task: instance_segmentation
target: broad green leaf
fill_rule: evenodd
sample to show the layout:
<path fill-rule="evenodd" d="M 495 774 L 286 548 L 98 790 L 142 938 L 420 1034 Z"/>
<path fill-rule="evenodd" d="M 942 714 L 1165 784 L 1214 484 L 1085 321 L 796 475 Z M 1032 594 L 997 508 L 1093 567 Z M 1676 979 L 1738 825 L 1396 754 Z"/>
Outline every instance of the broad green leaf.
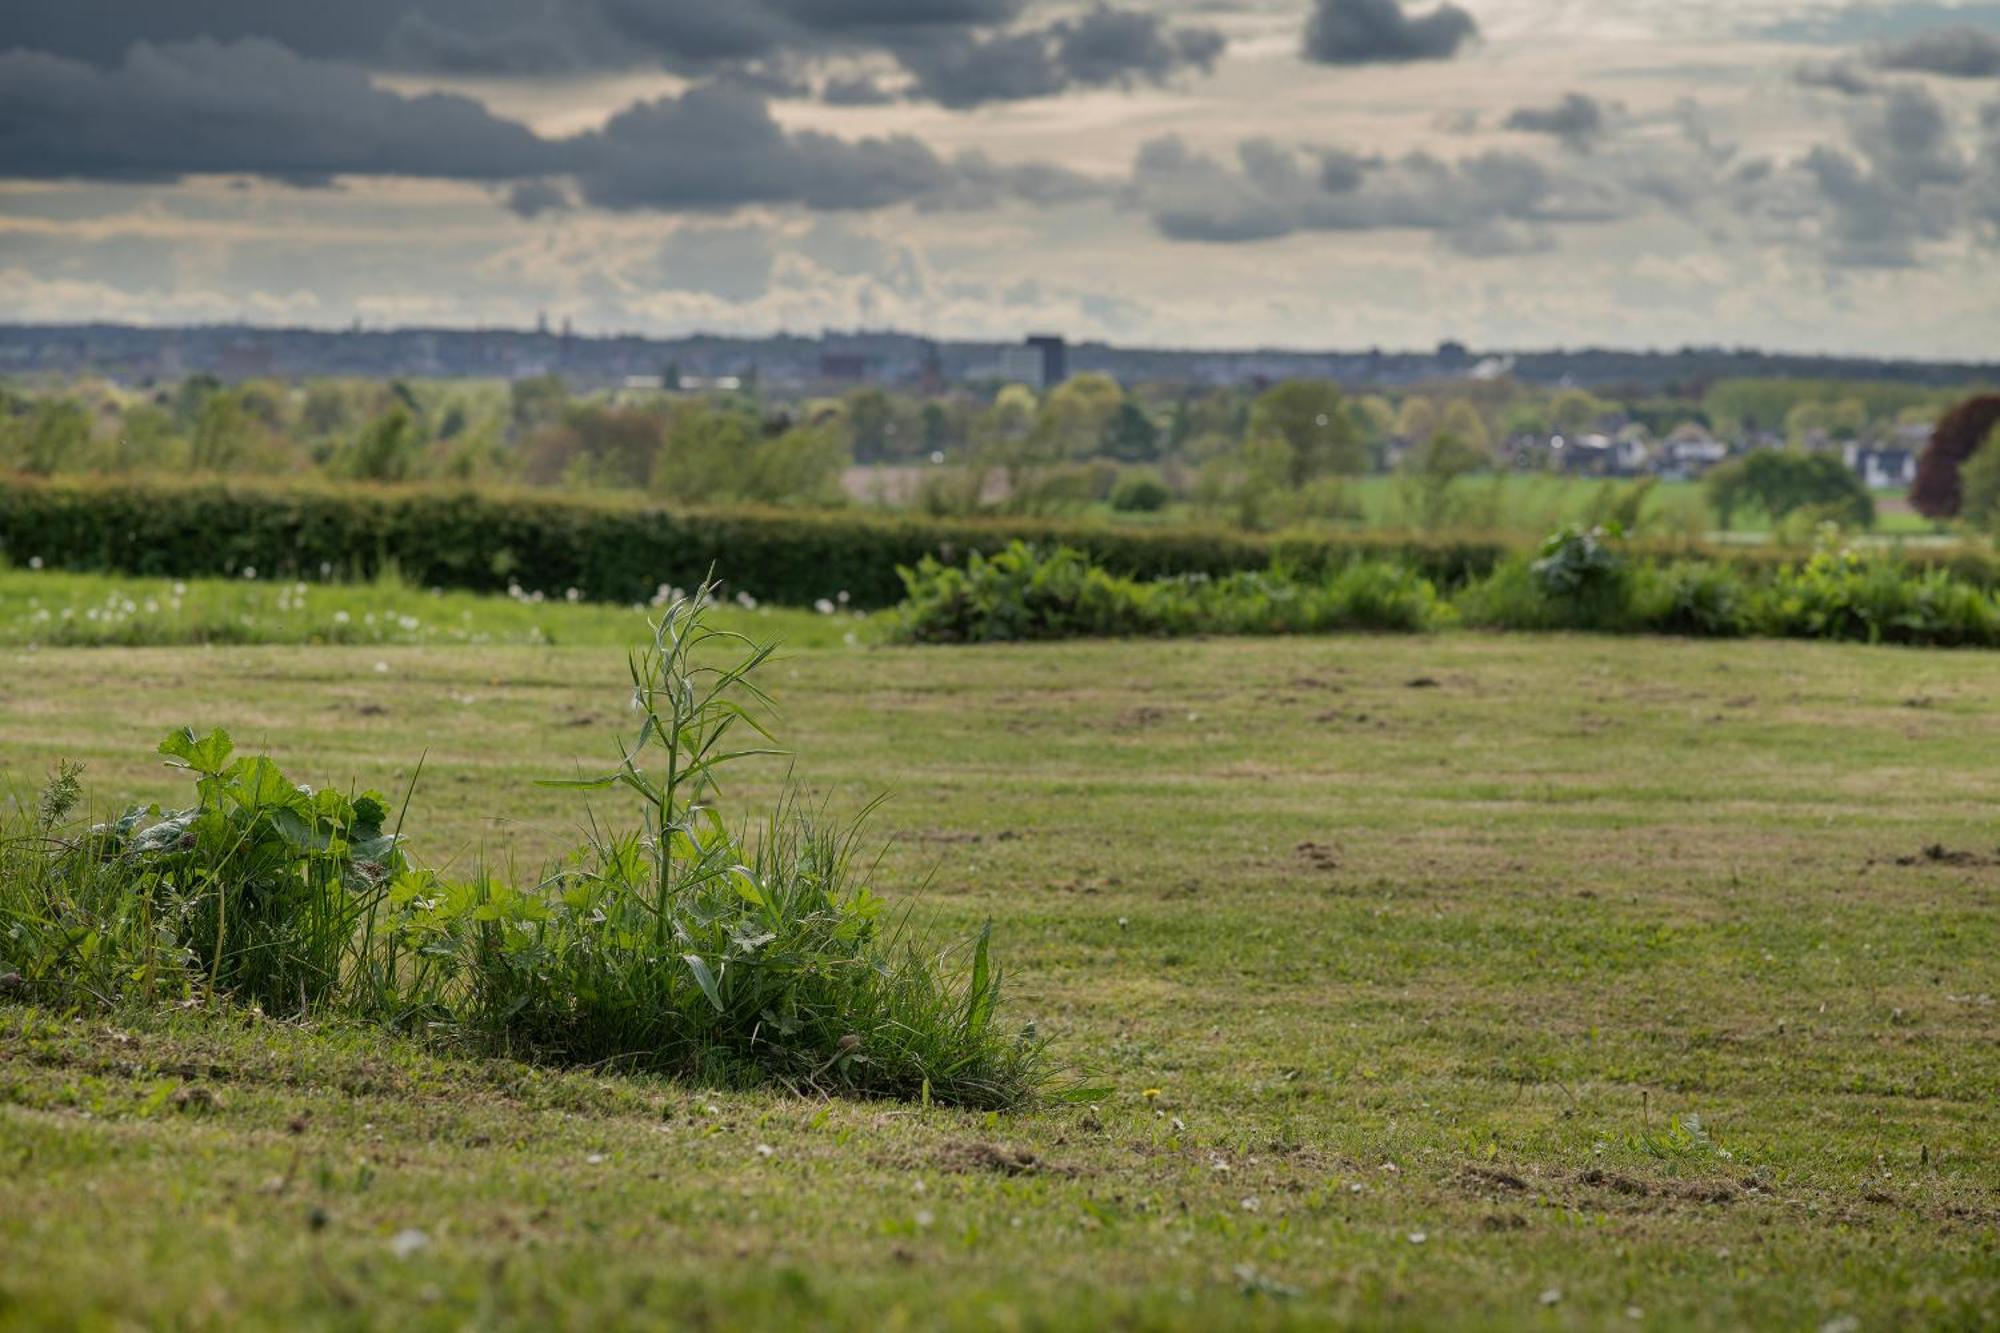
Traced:
<path fill-rule="evenodd" d="M 207 776 L 222 772 L 235 748 L 226 730 L 217 728 L 204 738 L 197 738 L 191 727 L 185 726 L 163 739 L 158 752 L 168 758 L 171 766 L 185 768 Z"/>
<path fill-rule="evenodd" d="M 974 1037 L 982 1035 L 988 1026 L 993 1013 L 998 990 L 997 977 L 990 972 L 989 947 L 992 926 L 990 921 L 983 925 L 975 946 L 966 1020 L 967 1032 Z"/>
<path fill-rule="evenodd" d="M 714 1007 L 718 1014 L 725 1013 L 725 1009 L 715 977 L 704 960 L 697 955 L 684 955 L 684 959 L 696 981 Z"/>

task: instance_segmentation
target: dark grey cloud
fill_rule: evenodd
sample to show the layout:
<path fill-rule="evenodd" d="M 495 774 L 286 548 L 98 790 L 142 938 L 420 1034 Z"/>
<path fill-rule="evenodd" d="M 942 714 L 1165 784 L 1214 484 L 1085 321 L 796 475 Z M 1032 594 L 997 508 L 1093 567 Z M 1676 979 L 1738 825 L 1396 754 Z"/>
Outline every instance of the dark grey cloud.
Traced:
<path fill-rule="evenodd" d="M 1807 186 L 1807 198 L 1797 203 L 1785 198 L 1786 178 L 1774 177 L 1769 190 L 1795 218 L 1818 229 L 1825 257 L 1835 265 L 1877 268 L 1909 267 L 1918 262 L 1922 245 L 1958 235 L 1976 208 L 1983 179 L 1958 143 L 1941 103 L 1920 85 L 1901 85 L 1852 119 L 1846 145 L 1820 144 L 1801 158 L 1796 170 Z"/>
<path fill-rule="evenodd" d="M 1520 108 L 1512 112 L 1503 124 L 1507 129 L 1556 137 L 1573 149 L 1586 151 L 1607 126 L 1603 105 L 1589 95 L 1571 92 L 1553 106 Z"/>
<path fill-rule="evenodd" d="M 1168 239 L 1217 243 L 1256 242 L 1308 231 L 1425 230 L 1467 253 L 1494 254 L 1545 244 L 1533 228 L 1554 221 L 1599 220 L 1565 198 L 1564 188 L 1544 165 L 1528 155 L 1494 150 L 1452 162 L 1419 152 L 1398 158 L 1362 157 L 1341 150 L 1292 148 L 1264 138 L 1239 143 L 1233 162 L 1191 149 L 1182 139 L 1171 135 L 1144 144 L 1134 165 L 1131 199 Z"/>
<path fill-rule="evenodd" d="M 301 58 L 274 42 L 251 38 L 227 44 L 201 39 L 169 45 L 132 47 L 117 68 L 105 69 L 51 55 L 18 50 L 0 54 L 0 177 L 160 180 L 191 174 L 248 174 L 305 184 L 324 184 L 336 175 L 359 174 L 497 180 L 546 175 L 562 170 L 561 149 L 519 124 L 495 116 L 475 100 L 445 94 L 405 96 L 380 88 L 354 67 Z"/>
<path fill-rule="evenodd" d="M 530 180 L 517 183 L 507 190 L 505 200 L 508 209 L 519 216 L 532 219 L 547 213 L 566 211 L 574 206 L 574 201 L 569 191 L 559 182 L 547 180 Z"/>
<path fill-rule="evenodd" d="M 1044 27 L 985 34 L 968 31 L 905 46 L 897 56 L 914 77 L 916 92 L 947 107 L 968 108 L 994 102 L 1051 96 L 1075 87 L 1129 86 L 1140 82 L 1159 83 L 1183 71 L 1208 71 L 1225 48 L 1226 40 L 1217 30 L 1201 27 L 1172 29 L 1157 15 L 1099 5 L 1076 19 L 1058 21 Z"/>
<path fill-rule="evenodd" d="M 877 78 L 865 75 L 835 76 L 827 79 L 821 86 L 818 97 L 828 105 L 852 107 L 885 105 L 897 101 L 900 95 Z"/>
<path fill-rule="evenodd" d="M 604 127 L 567 141 L 574 174 L 585 202 L 609 209 L 722 210 L 749 204 L 798 204 L 809 208 L 839 210 L 879 208 L 947 190 L 956 182 L 952 168 L 920 141 L 905 136 L 848 141 L 818 132 L 785 130 L 772 115 L 766 100 L 745 89 L 704 84 L 679 95 L 636 104 L 615 115 Z"/>
<path fill-rule="evenodd" d="M 1941 104 L 1923 87 L 1907 86 L 1894 89 L 1878 110 L 1858 120 L 1854 130 L 1854 143 L 1885 180 L 1904 191 L 1914 191 L 1928 185 L 1957 185 L 1965 179 L 1968 169 Z"/>
<path fill-rule="evenodd" d="M 1885 69 L 1971 79 L 2000 77 L 2000 34 L 1987 29 L 1966 25 L 1938 29 L 1886 44 L 1873 53 L 1874 63 Z"/>
<path fill-rule="evenodd" d="M 1 43 L 113 68 L 134 42 L 171 44 L 206 38 L 226 43 L 252 37 L 276 42 L 303 56 L 378 68 L 507 78 L 661 66 L 694 77 L 734 77 L 778 96 L 808 95 L 797 64 L 850 55 L 886 56 L 917 77 L 909 91 L 921 96 L 974 88 L 976 95 L 955 95 L 952 104 L 1055 95 L 1071 88 L 1126 85 L 1210 67 L 1223 49 L 1222 34 L 1208 27 L 1170 27 L 1158 15 L 1103 3 L 1073 19 L 1022 29 L 1029 0 L 561 0 L 341 0 L 341 4 L 280 0 L 13 0 L 24 12 L 10 17 Z M 849 79 L 828 85 L 850 105 L 871 86 Z"/>
<path fill-rule="evenodd" d="M 1304 53 L 1309 60 L 1330 64 L 1364 64 L 1449 59 L 1478 35 L 1478 25 L 1469 12 L 1448 0 L 1425 12 L 1414 14 L 1405 12 L 1401 0 L 1314 0 L 1305 35 Z"/>
<path fill-rule="evenodd" d="M 1799 86 L 1811 89 L 1834 92 L 1849 97 L 1867 96 L 1879 91 L 1878 86 L 1852 60 L 1822 61 L 1808 62 L 1795 67 L 1792 80 Z"/>
<path fill-rule="evenodd" d="M 160 46 L 138 45 L 113 69 L 33 52 L 0 53 L 0 178 L 162 180 L 205 174 L 261 176 L 300 185 L 323 185 L 342 175 L 377 175 L 461 179 L 508 186 L 507 205 L 526 217 L 567 205 L 569 181 L 586 204 L 619 210 L 722 211 L 763 203 L 832 211 L 996 201 L 1060 202 L 1092 191 L 1093 183 L 1053 166 L 1002 166 L 976 154 L 948 161 L 907 135 L 852 140 L 780 126 L 762 93 L 737 81 L 699 83 L 682 94 L 632 105 L 595 130 L 562 139 L 545 138 L 465 97 L 433 94 L 405 96 L 377 86 L 357 67 L 302 58 L 274 42 L 254 38 L 226 44 L 206 39 Z"/>

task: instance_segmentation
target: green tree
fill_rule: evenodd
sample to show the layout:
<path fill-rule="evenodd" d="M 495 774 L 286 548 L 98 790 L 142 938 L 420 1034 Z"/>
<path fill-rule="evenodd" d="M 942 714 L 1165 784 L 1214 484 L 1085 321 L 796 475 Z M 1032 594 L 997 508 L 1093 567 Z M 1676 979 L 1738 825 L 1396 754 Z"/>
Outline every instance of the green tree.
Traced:
<path fill-rule="evenodd" d="M 1459 520 L 1458 485 L 1460 479 L 1490 467 L 1489 450 L 1446 428 L 1437 432 L 1407 453 L 1399 469 L 1398 490 L 1400 502 L 1414 525 L 1428 532 L 1450 527 Z"/>
<path fill-rule="evenodd" d="M 13 423 L 10 434 L 15 438 L 9 452 L 13 465 L 30 474 L 49 475 L 61 470 L 73 470 L 87 466 L 91 440 L 91 421 L 89 413 L 81 404 L 69 399 L 50 398 L 39 401 L 28 416 Z"/>
<path fill-rule="evenodd" d="M 848 446 L 856 462 L 870 463 L 882 460 L 891 454 L 891 441 L 895 426 L 894 406 L 886 392 L 879 388 L 870 386 L 856 389 L 848 393 L 842 401 L 849 437 Z"/>
<path fill-rule="evenodd" d="M 509 390 L 509 416 L 516 432 L 526 432 L 561 421 L 568 404 L 569 396 L 565 382 L 557 375 L 550 374 L 514 380 Z"/>
<path fill-rule="evenodd" d="M 1857 527 L 1871 527 L 1876 519 L 1873 500 L 1858 476 L 1835 456 L 1789 450 L 1759 450 L 1711 470 L 1704 483 L 1721 527 L 1728 531 L 1739 508 L 1752 501 L 1774 520 L 1781 521 L 1793 513 L 1809 508 L 1821 509 L 1840 522 Z"/>
<path fill-rule="evenodd" d="M 1149 462 L 1158 458 L 1160 450 L 1160 432 L 1150 416 L 1136 403 L 1128 399 L 1119 405 L 1105 429 L 1102 448 L 1104 453 L 1122 462 Z"/>
<path fill-rule="evenodd" d="M 334 471 L 354 479 L 391 482 L 406 480 L 415 474 L 424 443 L 416 423 L 406 408 L 397 406 L 370 424 L 335 460 Z"/>
<path fill-rule="evenodd" d="M 1553 397 L 1548 406 L 1548 422 L 1556 432 L 1569 436 L 1588 433 L 1595 429 L 1600 419 L 1611 412 L 1612 406 L 1583 389 L 1564 389 Z"/>
<path fill-rule="evenodd" d="M 191 437 L 189 462 L 192 469 L 199 472 L 226 472 L 241 468 L 250 462 L 258 447 L 259 439 L 256 425 L 234 394 L 219 392 L 206 396 Z"/>
<path fill-rule="evenodd" d="M 1960 477 L 1962 492 L 1961 517 L 1976 530 L 2000 536 L 2000 425 L 1996 425 L 1983 443 L 1961 468 Z"/>
<path fill-rule="evenodd" d="M 1289 480 L 1296 487 L 1315 477 L 1331 474 L 1358 474 L 1367 468 L 1367 451 L 1339 386 L 1327 381 L 1296 380 L 1277 385 L 1258 396 L 1251 408 L 1248 431 L 1252 439 L 1276 438 L 1290 447 Z"/>
<path fill-rule="evenodd" d="M 1035 429 L 1042 452 L 1051 459 L 1078 459 L 1091 456 L 1100 449 L 1110 423 L 1126 400 L 1122 387 L 1108 375 L 1094 372 L 1076 375 L 1048 392 L 1041 404 Z"/>

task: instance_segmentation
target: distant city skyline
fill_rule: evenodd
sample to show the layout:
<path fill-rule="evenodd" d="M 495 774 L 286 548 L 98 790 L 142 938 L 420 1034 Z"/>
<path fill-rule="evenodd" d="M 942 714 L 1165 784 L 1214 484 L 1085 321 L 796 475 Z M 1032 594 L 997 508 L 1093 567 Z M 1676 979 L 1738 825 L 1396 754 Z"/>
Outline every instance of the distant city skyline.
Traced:
<path fill-rule="evenodd" d="M 955 340 L 1011 342 L 1034 330 L 1157 348 L 1332 348 L 1749 346 L 1842 355 L 1990 361 L 2000 328 L 2000 4 L 1818 0 L 1091 0 L 731 0 L 356 0 L 342 7 L 248 6 L 233 0 L 22 0 L 0 39 L 0 307 L 15 321 L 533 327 L 541 312 L 584 333 L 741 334 L 889 326 Z"/>

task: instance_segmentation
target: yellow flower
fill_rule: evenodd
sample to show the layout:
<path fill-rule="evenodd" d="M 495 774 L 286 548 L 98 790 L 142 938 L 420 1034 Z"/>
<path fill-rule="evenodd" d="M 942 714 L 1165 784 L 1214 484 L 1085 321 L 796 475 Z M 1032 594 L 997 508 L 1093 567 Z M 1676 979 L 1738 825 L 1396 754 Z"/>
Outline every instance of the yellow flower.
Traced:
<path fill-rule="evenodd" d="M 1156 1099 L 1162 1095 L 1162 1090 L 1159 1088 L 1148 1088 L 1143 1091 L 1142 1095 L 1146 1100 L 1151 1101 Z"/>

